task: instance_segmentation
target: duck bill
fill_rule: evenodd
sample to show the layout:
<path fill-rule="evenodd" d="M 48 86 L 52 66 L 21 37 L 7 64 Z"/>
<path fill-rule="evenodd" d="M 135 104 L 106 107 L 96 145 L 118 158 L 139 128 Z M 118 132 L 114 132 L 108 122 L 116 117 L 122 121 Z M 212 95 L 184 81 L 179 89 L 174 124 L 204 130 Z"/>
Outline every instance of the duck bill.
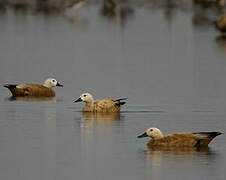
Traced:
<path fill-rule="evenodd" d="M 78 99 L 73 102 L 75 103 L 83 101 L 81 100 L 83 99 L 79 98 Z"/>
<path fill-rule="evenodd" d="M 63 87 L 63 85 L 57 82 L 56 86 Z"/>
<path fill-rule="evenodd" d="M 142 134 L 138 136 L 137 137 L 137 138 L 141 138 L 148 137 L 148 134 L 146 132 Z"/>

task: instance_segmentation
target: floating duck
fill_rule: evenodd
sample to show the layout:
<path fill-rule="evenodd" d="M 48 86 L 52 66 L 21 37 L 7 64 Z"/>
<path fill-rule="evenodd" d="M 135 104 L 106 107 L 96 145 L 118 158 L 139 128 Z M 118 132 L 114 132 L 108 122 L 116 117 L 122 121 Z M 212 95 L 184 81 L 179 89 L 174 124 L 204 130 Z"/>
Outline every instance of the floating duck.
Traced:
<path fill-rule="evenodd" d="M 144 133 L 138 136 L 138 138 L 149 137 L 153 138 L 152 139 L 148 144 L 148 146 L 153 146 L 164 147 L 162 146 L 171 147 L 207 147 L 210 142 L 217 136 L 223 134 L 220 132 L 195 132 L 179 133 L 175 133 L 167 135 L 163 135 L 163 134 L 158 128 L 152 127 L 148 129 L 144 132 Z"/>
<path fill-rule="evenodd" d="M 64 85 L 59 84 L 56 79 L 50 78 L 48 78 L 44 83 L 43 85 L 37 84 L 5 84 L 4 87 L 8 88 L 12 94 L 13 97 L 54 97 L 55 95 L 55 91 L 54 93 L 53 87 L 58 86 L 62 87 Z"/>
<path fill-rule="evenodd" d="M 85 102 L 85 106 L 83 108 L 83 112 L 106 112 L 108 113 L 119 112 L 120 110 L 121 105 L 124 105 L 126 102 L 123 101 L 127 99 L 128 98 L 115 99 L 115 100 L 110 98 L 98 100 L 94 101 L 94 100 L 93 96 L 89 93 L 84 93 L 75 101 L 74 101 L 75 103 L 80 102 Z"/>

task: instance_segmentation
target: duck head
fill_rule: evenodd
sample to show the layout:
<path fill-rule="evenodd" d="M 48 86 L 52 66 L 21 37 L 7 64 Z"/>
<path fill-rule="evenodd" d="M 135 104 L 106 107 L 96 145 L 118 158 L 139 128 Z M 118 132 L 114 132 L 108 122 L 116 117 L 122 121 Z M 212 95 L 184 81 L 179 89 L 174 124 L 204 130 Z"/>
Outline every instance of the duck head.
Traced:
<path fill-rule="evenodd" d="M 83 102 L 82 101 L 86 103 L 92 103 L 94 101 L 93 96 L 89 93 L 83 93 L 83 95 L 82 93 L 78 99 L 74 101 L 75 103 L 79 102 Z"/>
<path fill-rule="evenodd" d="M 49 79 L 46 79 L 43 85 L 44 86 L 50 88 L 57 86 L 62 87 L 64 86 L 60 84 L 56 79 L 52 78 L 47 78 Z"/>
<path fill-rule="evenodd" d="M 149 128 L 142 134 L 138 136 L 138 138 L 149 137 L 153 138 L 154 139 L 159 139 L 164 137 L 162 133 L 158 128 L 152 127 L 150 128 Z"/>

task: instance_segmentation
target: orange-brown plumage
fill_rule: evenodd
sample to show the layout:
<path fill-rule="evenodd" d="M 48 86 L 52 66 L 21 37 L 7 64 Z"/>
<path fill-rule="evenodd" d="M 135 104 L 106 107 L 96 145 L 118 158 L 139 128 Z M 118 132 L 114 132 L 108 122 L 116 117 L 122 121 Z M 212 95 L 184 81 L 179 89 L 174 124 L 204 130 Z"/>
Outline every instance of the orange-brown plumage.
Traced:
<path fill-rule="evenodd" d="M 48 88 L 42 85 L 32 84 L 23 84 L 25 85 L 19 85 L 14 87 L 16 88 L 8 88 L 11 92 L 14 97 L 23 97 L 28 96 L 35 97 L 33 96 L 38 97 L 51 97 L 55 96 L 55 93 L 52 88 Z"/>
<path fill-rule="evenodd" d="M 54 79 L 47 79 L 43 85 L 35 84 L 17 84 L 19 85 L 7 84 L 3 86 L 7 88 L 8 88 L 12 94 L 13 97 L 54 97 L 55 95 L 55 93 L 53 89 L 54 86 L 62 86 Z M 54 82 L 51 82 L 52 81 Z"/>
<path fill-rule="evenodd" d="M 163 135 L 159 129 L 154 127 L 152 128 L 147 129 L 145 133 L 137 137 L 140 137 L 138 138 L 145 137 L 151 137 L 151 139 L 148 143 L 148 146 L 156 146 L 163 147 L 161 146 L 170 147 L 203 147 L 208 146 L 208 145 L 214 138 L 223 133 L 217 132 L 197 132 L 191 133 L 193 132 L 181 133 L 175 133 L 167 135 Z"/>

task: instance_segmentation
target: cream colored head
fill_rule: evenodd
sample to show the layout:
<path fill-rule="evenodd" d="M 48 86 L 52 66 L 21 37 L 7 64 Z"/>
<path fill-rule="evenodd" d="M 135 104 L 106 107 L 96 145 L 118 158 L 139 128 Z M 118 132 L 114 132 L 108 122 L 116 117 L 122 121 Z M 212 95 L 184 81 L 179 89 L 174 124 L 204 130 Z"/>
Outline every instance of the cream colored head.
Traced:
<path fill-rule="evenodd" d="M 164 137 L 162 132 L 157 128 L 153 127 L 149 128 L 145 131 L 146 132 L 138 136 L 138 138 L 146 137 L 150 137 L 154 139 L 164 138 L 162 137 Z"/>
<path fill-rule="evenodd" d="M 46 79 L 43 85 L 44 86 L 50 88 L 57 86 L 63 87 L 62 86 L 64 85 L 59 84 L 56 79 L 52 78 L 47 78 L 49 79 Z"/>
<path fill-rule="evenodd" d="M 94 101 L 93 96 L 89 93 L 85 93 L 81 94 L 79 98 L 75 101 L 73 102 L 81 102 L 82 101 L 86 103 L 92 103 Z"/>

